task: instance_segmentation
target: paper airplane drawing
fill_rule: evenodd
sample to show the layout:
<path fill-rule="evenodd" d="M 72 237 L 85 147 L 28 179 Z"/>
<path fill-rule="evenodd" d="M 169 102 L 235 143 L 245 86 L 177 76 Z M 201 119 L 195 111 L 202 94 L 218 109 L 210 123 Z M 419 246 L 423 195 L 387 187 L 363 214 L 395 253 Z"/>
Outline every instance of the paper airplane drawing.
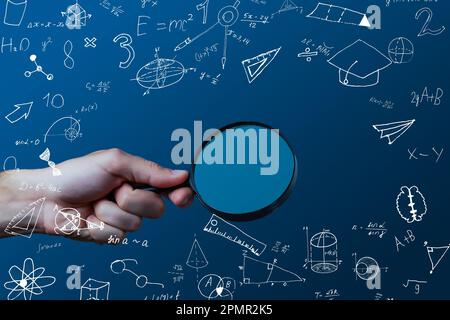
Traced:
<path fill-rule="evenodd" d="M 396 140 L 402 136 L 415 122 L 415 118 L 411 120 L 401 121 L 390 123 L 383 124 L 373 125 L 373 128 L 379 132 L 380 132 L 380 139 L 386 138 L 388 141 L 389 145 L 393 144 Z"/>
<path fill-rule="evenodd" d="M 270 64 L 271 64 L 274 59 L 280 51 L 281 47 L 271 50 L 256 56 L 242 61 L 243 66 L 249 83 L 252 83 L 265 69 Z"/>
<path fill-rule="evenodd" d="M 329 22 L 345 24 L 354 25 L 370 28 L 371 25 L 366 15 L 363 13 L 340 6 L 331 5 L 331 4 L 318 3 L 316 7 L 307 17 L 321 20 Z"/>

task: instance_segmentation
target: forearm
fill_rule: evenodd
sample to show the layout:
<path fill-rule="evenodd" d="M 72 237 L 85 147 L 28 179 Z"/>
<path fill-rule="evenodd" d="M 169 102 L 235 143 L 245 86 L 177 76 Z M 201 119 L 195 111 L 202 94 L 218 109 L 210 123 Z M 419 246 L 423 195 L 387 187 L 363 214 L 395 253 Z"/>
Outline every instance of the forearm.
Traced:
<path fill-rule="evenodd" d="M 8 231 L 8 226 L 18 221 L 26 214 L 27 206 L 38 200 L 47 196 L 47 192 L 42 188 L 29 188 L 43 182 L 38 182 L 42 176 L 42 170 L 33 170 L 7 171 L 0 174 L 0 237 L 7 237 L 15 234 Z M 30 222 L 35 224 L 34 232 L 43 232 L 42 224 L 38 216 L 39 212 L 33 212 L 34 217 Z M 30 231 L 27 219 L 24 219 L 23 223 L 17 226 L 16 231 L 26 233 Z M 47 210 L 49 208 L 44 207 L 35 209 Z"/>

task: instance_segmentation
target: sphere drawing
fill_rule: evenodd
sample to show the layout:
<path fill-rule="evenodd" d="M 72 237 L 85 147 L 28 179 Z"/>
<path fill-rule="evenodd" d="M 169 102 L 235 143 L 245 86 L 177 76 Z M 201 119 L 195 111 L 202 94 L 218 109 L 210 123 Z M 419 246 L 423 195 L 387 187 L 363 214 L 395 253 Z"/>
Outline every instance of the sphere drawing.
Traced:
<path fill-rule="evenodd" d="M 187 71 L 181 63 L 175 60 L 171 59 L 160 58 L 156 58 L 156 59 L 148 63 L 139 69 L 134 80 L 136 80 L 140 86 L 147 89 L 144 95 L 148 94 L 149 90 L 153 90 L 162 89 L 173 85 L 179 82 Z"/>
<path fill-rule="evenodd" d="M 311 251 L 311 271 L 322 274 L 326 274 L 335 272 L 338 268 L 339 262 L 337 255 L 337 239 L 335 235 L 327 231 L 323 231 L 318 233 L 311 237 L 310 241 Z"/>
<path fill-rule="evenodd" d="M 388 52 L 389 56 L 393 63 L 398 64 L 402 64 L 411 62 L 413 58 L 414 54 L 414 47 L 412 42 L 408 39 L 404 37 L 398 37 L 393 39 L 390 43 L 388 48 Z"/>
<path fill-rule="evenodd" d="M 70 235 L 79 229 L 81 220 L 81 216 L 79 212 L 75 209 L 71 208 L 63 208 L 65 209 L 60 209 L 57 213 L 55 217 L 55 222 L 56 230 L 66 235 Z"/>
<path fill-rule="evenodd" d="M 376 260 L 370 257 L 362 257 L 357 261 L 355 269 L 357 276 L 363 280 L 369 281 L 374 279 L 379 274 L 380 270 L 379 266 Z"/>

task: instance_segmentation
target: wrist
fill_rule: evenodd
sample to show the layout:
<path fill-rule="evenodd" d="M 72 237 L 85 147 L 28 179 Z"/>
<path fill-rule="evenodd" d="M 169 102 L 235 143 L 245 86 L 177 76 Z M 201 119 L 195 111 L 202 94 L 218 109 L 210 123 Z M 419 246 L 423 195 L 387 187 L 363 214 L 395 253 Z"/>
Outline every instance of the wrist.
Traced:
<path fill-rule="evenodd" d="M 42 224 L 43 212 L 45 209 L 43 201 L 38 199 L 47 199 L 47 192 L 42 188 L 36 186 L 46 182 L 40 181 L 43 174 L 43 170 L 32 170 L 6 171 L 0 174 L 0 237 L 10 236 L 16 234 L 25 234 L 33 232 L 43 232 Z"/>

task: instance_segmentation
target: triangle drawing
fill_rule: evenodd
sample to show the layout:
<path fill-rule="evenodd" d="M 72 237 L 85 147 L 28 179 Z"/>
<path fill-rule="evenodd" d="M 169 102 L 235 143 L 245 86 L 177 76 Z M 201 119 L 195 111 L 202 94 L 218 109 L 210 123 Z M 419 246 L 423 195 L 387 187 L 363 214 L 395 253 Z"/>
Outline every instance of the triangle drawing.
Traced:
<path fill-rule="evenodd" d="M 198 243 L 197 239 L 194 239 L 189 255 L 186 262 L 186 265 L 192 268 L 197 270 L 203 268 L 205 268 L 208 264 L 208 262 L 199 243 Z"/>
<path fill-rule="evenodd" d="M 428 255 L 431 265 L 432 269 L 429 271 L 431 275 L 442 260 L 448 251 L 450 247 L 450 245 L 447 246 L 439 247 L 427 247 L 427 251 Z"/>
<path fill-rule="evenodd" d="M 22 236 L 30 239 L 34 231 L 41 212 L 46 199 L 45 197 L 37 200 L 31 203 L 14 216 L 9 223 L 5 229 L 5 232 L 11 235 Z"/>
<path fill-rule="evenodd" d="M 251 83 L 261 74 L 274 59 L 280 51 L 281 47 L 271 50 L 256 56 L 242 61 L 242 64 L 247 77 L 248 82 Z"/>

